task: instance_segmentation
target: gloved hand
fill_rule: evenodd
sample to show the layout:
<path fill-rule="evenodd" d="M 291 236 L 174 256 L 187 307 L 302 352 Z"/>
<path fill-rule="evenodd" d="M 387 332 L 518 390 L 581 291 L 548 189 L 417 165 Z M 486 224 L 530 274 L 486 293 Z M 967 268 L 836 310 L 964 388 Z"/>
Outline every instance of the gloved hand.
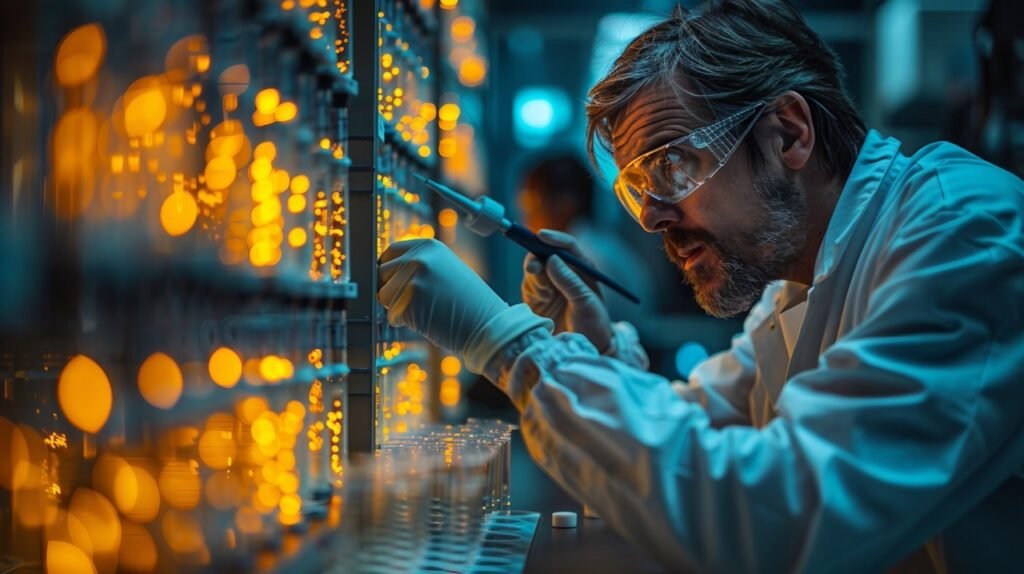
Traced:
<path fill-rule="evenodd" d="M 579 333 L 587 337 L 602 354 L 609 349 L 612 338 L 612 325 L 596 281 L 590 278 L 584 279 L 558 256 L 551 256 L 544 263 L 530 252 L 524 260 L 524 277 L 521 287 L 523 301 L 536 313 L 555 321 L 555 332 L 569 331 Z M 557 231 L 544 229 L 537 235 L 545 242 L 568 250 L 588 263 L 592 263 L 583 254 L 576 241 L 571 235 Z"/>
<path fill-rule="evenodd" d="M 377 300 L 386 308 L 389 322 L 396 326 L 406 326 L 439 346 L 463 355 L 467 368 L 480 374 L 495 353 L 521 335 L 537 327 L 550 326 L 550 322 L 531 313 L 525 306 L 519 305 L 510 308 L 483 280 L 443 244 L 434 239 L 402 241 L 392 244 L 379 259 Z"/>

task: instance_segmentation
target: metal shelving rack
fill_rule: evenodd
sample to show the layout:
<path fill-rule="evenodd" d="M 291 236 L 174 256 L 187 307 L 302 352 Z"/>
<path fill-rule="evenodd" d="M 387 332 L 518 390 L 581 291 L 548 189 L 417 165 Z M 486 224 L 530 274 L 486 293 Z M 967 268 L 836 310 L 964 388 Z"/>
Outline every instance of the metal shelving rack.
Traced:
<path fill-rule="evenodd" d="M 355 4 L 352 23 L 357 30 L 376 30 L 374 38 L 367 37 L 355 47 L 355 80 L 364 88 L 351 101 L 351 202 L 352 238 L 375 238 L 374 247 L 355 249 L 352 255 L 353 280 L 361 285 L 376 286 L 376 259 L 392 241 L 413 237 L 433 237 L 433 209 L 412 173 L 433 177 L 436 171 L 436 86 L 432 73 L 437 47 L 436 7 L 430 3 L 382 0 Z M 360 429 L 350 435 L 352 451 L 370 452 L 388 440 L 391 431 L 406 432 L 414 424 L 427 420 L 432 397 L 425 367 L 431 359 L 429 348 L 421 339 L 403 330 L 390 327 L 374 296 L 355 300 L 350 312 L 350 413 L 354 413 L 350 428 Z"/>

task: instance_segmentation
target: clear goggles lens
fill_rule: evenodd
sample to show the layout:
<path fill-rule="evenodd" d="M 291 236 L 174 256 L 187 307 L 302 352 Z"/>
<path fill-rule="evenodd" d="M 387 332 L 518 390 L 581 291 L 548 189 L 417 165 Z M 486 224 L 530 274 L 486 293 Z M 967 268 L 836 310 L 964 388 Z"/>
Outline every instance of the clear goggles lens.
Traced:
<path fill-rule="evenodd" d="M 759 118 L 766 102 L 757 102 L 713 124 L 693 131 L 683 137 L 668 143 L 635 158 L 620 171 L 613 185 L 614 190 L 619 200 L 631 216 L 639 221 L 646 195 L 664 203 L 673 204 L 683 200 L 714 175 L 728 160 Z"/>

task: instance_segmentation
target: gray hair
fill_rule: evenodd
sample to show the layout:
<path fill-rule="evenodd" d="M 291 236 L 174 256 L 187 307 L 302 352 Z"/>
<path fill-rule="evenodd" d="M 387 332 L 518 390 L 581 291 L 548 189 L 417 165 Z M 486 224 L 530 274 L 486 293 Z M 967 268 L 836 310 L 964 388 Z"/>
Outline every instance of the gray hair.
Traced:
<path fill-rule="evenodd" d="M 587 106 L 587 148 L 591 161 L 596 165 L 595 142 L 614 153 L 612 132 L 630 101 L 645 89 L 656 85 L 671 88 L 686 106 L 687 120 L 704 125 L 757 101 L 769 101 L 792 89 L 810 103 L 818 157 L 827 174 L 844 176 L 851 170 L 866 134 L 865 123 L 842 87 L 843 69 L 835 53 L 811 30 L 797 10 L 784 0 L 711 0 L 700 11 L 688 11 L 680 7 L 668 19 L 648 29 L 629 44 L 607 75 L 591 89 Z M 751 146 L 753 159 L 760 157 L 756 146 Z"/>

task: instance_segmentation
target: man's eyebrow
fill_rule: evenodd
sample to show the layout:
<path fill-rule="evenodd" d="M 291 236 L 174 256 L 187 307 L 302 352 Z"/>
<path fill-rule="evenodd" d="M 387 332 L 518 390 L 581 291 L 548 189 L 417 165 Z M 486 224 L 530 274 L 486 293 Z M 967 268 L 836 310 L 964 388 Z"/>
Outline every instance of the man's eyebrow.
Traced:
<path fill-rule="evenodd" d="M 630 152 L 629 156 L 634 157 L 642 153 L 685 135 L 690 132 L 684 127 L 680 125 L 678 110 L 664 109 L 645 116 L 643 122 L 631 122 L 625 131 L 616 138 L 617 144 L 613 146 L 613 151 Z"/>
<path fill-rule="evenodd" d="M 628 124 L 621 123 L 627 118 L 634 118 L 638 116 L 653 116 L 657 118 L 666 114 L 677 116 L 686 114 L 680 114 L 681 108 L 678 96 L 673 93 L 663 93 L 647 99 L 634 107 L 627 107 L 619 118 L 617 125 L 613 125 L 613 141 L 629 140 L 637 128 L 635 126 L 636 122 L 630 122 L 624 133 L 622 128 Z"/>

